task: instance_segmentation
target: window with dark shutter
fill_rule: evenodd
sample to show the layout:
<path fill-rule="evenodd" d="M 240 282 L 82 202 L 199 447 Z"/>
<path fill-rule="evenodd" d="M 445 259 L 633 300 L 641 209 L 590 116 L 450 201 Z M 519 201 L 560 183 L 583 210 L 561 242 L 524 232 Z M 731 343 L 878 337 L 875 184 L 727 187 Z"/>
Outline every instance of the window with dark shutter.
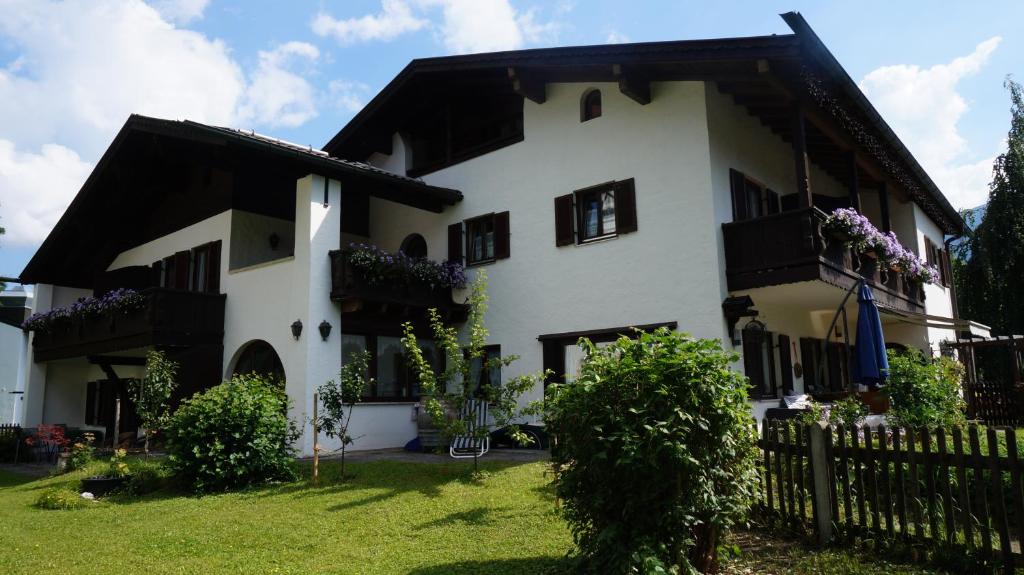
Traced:
<path fill-rule="evenodd" d="M 465 229 L 466 265 L 472 265 L 492 262 L 496 259 L 495 254 L 496 243 L 495 214 L 487 214 L 464 221 Z"/>
<path fill-rule="evenodd" d="M 800 351 L 803 376 L 804 392 L 810 394 L 818 391 L 818 340 L 811 338 L 800 338 Z"/>
<path fill-rule="evenodd" d="M 460 222 L 448 226 L 448 260 L 452 262 L 463 263 L 463 224 Z"/>
<path fill-rule="evenodd" d="M 208 261 L 206 271 L 206 291 L 210 293 L 220 293 L 220 263 L 222 242 L 218 240 L 209 244 L 208 255 Z"/>
<path fill-rule="evenodd" d="M 191 259 L 191 252 L 188 250 L 178 252 L 173 256 L 174 264 L 174 272 L 173 283 L 167 287 L 185 290 L 189 288 L 190 269 Z"/>
<path fill-rule="evenodd" d="M 502 259 L 510 257 L 510 229 L 509 212 L 507 211 L 494 214 L 494 259 Z"/>
<path fill-rule="evenodd" d="M 555 212 L 556 246 L 560 246 L 569 245 L 575 243 L 575 239 L 573 229 L 574 211 L 573 206 L 573 194 L 567 194 L 554 199 Z"/>
<path fill-rule="evenodd" d="M 164 285 L 163 274 L 163 260 L 158 260 L 151 265 L 152 275 L 152 285 L 155 286 L 160 287 Z"/>
<path fill-rule="evenodd" d="M 733 209 L 733 221 L 743 221 L 749 218 L 749 211 L 747 205 L 747 197 L 745 187 L 745 176 L 740 172 L 730 168 L 730 183 L 732 195 Z"/>
<path fill-rule="evenodd" d="M 940 279 L 942 285 L 946 287 L 950 286 L 953 278 L 951 264 L 948 250 L 940 249 L 938 252 Z"/>
<path fill-rule="evenodd" d="M 749 327 L 744 329 L 742 334 L 744 369 L 749 381 L 749 397 L 763 399 L 777 397 L 777 386 L 775 368 L 773 339 L 772 334 L 759 327 Z"/>
<path fill-rule="evenodd" d="M 791 351 L 791 341 L 788 335 L 779 335 L 777 336 L 782 389 L 784 394 L 790 394 L 794 391 L 793 380 L 793 375 Z"/>
<path fill-rule="evenodd" d="M 730 169 L 730 182 L 733 205 L 733 221 L 742 221 L 781 212 L 782 206 L 778 193 L 768 188 L 756 180 L 734 169 Z"/>
<path fill-rule="evenodd" d="M 623 234 L 637 231 L 637 220 L 636 201 L 634 179 L 629 179 L 615 183 L 615 205 L 616 233 Z"/>

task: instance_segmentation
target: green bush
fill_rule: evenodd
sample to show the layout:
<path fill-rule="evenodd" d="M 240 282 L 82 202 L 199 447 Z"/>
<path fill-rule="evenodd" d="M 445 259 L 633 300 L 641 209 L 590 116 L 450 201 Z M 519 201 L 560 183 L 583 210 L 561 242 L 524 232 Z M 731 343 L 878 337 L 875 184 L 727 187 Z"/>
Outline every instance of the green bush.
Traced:
<path fill-rule="evenodd" d="M 829 423 L 834 425 L 841 424 L 847 429 L 852 429 L 862 424 L 869 413 L 869 408 L 855 395 L 851 395 L 833 403 L 829 415 Z"/>
<path fill-rule="evenodd" d="M 35 506 L 41 509 L 54 510 L 65 510 L 78 509 L 84 507 L 87 502 L 76 491 L 66 488 L 56 488 L 43 491 L 36 500 Z"/>
<path fill-rule="evenodd" d="M 884 387 L 889 397 L 891 406 L 887 417 L 892 424 L 907 427 L 951 427 L 965 424 L 965 404 L 960 392 L 963 369 L 962 365 L 950 358 L 944 356 L 928 359 L 916 348 L 903 352 L 889 351 L 889 376 Z"/>
<path fill-rule="evenodd" d="M 578 548 L 577 559 L 581 573 L 650 573 L 714 569 L 718 540 L 725 530 L 745 517 L 754 496 L 756 481 L 756 437 L 746 401 L 747 378 L 729 369 L 738 356 L 723 351 L 717 341 L 696 339 L 663 329 L 650 334 L 638 333 L 635 340 L 624 338 L 602 349 L 583 339 L 580 345 L 588 356 L 575 383 L 551 387 L 545 419 L 555 441 L 552 448 L 555 487 Z"/>
<path fill-rule="evenodd" d="M 95 449 L 93 445 L 94 437 L 90 434 L 85 434 L 80 441 L 74 442 L 70 450 L 65 471 L 69 472 L 81 469 L 88 465 L 94 459 Z"/>
<path fill-rule="evenodd" d="M 138 459 L 131 462 L 131 472 L 124 490 L 126 494 L 134 496 L 146 495 L 164 489 L 170 483 L 170 471 L 162 461 L 143 459 Z"/>
<path fill-rule="evenodd" d="M 254 374 L 232 376 L 231 380 L 196 395 L 181 404 L 166 425 L 167 463 L 172 472 L 181 483 L 197 493 L 220 491 L 246 487 L 276 480 L 293 480 L 295 476 L 292 465 L 294 455 L 290 444 L 299 436 L 295 426 L 287 417 L 288 400 L 281 385 Z"/>

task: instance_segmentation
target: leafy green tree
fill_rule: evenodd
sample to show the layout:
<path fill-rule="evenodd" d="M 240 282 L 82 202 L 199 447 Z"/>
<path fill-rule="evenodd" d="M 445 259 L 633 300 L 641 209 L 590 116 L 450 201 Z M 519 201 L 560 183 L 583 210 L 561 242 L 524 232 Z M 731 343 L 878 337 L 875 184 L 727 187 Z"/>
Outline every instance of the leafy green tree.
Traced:
<path fill-rule="evenodd" d="M 718 544 L 727 529 L 745 518 L 756 492 L 756 433 L 747 403 L 747 378 L 729 368 L 739 355 L 723 351 L 718 340 L 696 339 L 662 328 L 652 333 L 637 332 L 634 340 L 624 337 L 601 349 L 584 339 L 579 343 L 586 355 L 579 377 L 571 383 L 549 387 L 545 420 L 552 437 L 552 461 L 556 491 L 577 546 L 578 571 L 584 573 L 670 573 L 713 572 L 716 566 Z"/>
<path fill-rule="evenodd" d="M 178 367 L 178 363 L 168 359 L 162 351 L 151 350 L 146 354 L 145 375 L 140 379 L 132 379 L 127 382 L 128 390 L 135 402 L 135 409 L 145 433 L 144 451 L 148 457 L 150 440 L 154 433 L 163 426 L 170 414 L 172 396 L 178 385 L 176 381 Z"/>
<path fill-rule="evenodd" d="M 436 309 L 429 310 L 430 324 L 435 343 L 446 359 L 445 370 L 439 374 L 435 373 L 434 368 L 423 356 L 411 323 L 403 324 L 404 335 L 402 340 L 406 353 L 418 378 L 425 409 L 445 440 L 468 435 L 481 442 L 494 429 L 508 427 L 511 437 L 522 446 L 532 441 L 515 424 L 520 418 L 540 413 L 540 402 L 534 402 L 526 406 L 520 405 L 519 398 L 528 391 L 543 385 L 544 373 L 527 374 L 508 379 L 504 382 L 487 380 L 478 385 L 474 377 L 478 373 L 474 366 L 485 372 L 508 367 L 517 360 L 519 356 L 489 357 L 485 350 L 489 334 L 483 322 L 488 305 L 486 275 L 481 269 L 470 287 L 469 312 L 465 328 L 466 341 L 460 340 L 458 328 L 445 325 Z M 462 418 L 463 406 L 472 399 L 486 400 L 489 406 L 489 420 L 486 425 L 476 426 Z M 474 452 L 474 472 L 478 471 L 478 456 Z"/>
<path fill-rule="evenodd" d="M 886 418 L 894 425 L 917 428 L 951 427 L 965 423 L 965 403 L 959 391 L 964 369 L 962 365 L 946 355 L 928 359 L 918 350 L 912 348 L 905 352 L 889 351 L 889 374 L 885 388 L 892 404 Z"/>
<path fill-rule="evenodd" d="M 360 401 L 364 390 L 373 383 L 373 379 L 368 377 L 370 354 L 365 351 L 359 353 L 354 353 L 343 363 L 338 380 L 332 380 L 318 387 L 318 395 L 323 408 L 323 414 L 318 417 L 317 426 L 326 436 L 339 439 L 341 444 L 339 450 L 341 454 L 341 477 L 344 482 L 347 478 L 345 471 L 345 459 L 347 447 L 357 439 L 349 436 L 349 427 L 354 406 Z"/>
<path fill-rule="evenodd" d="M 1024 93 L 1020 84 L 1008 78 L 1005 83 L 1011 98 L 1011 124 L 1007 139 L 1007 150 L 995 160 L 987 207 L 983 216 L 968 239 L 960 244 L 954 268 L 959 307 L 962 315 L 989 325 L 999 334 L 1024 333 L 1024 291 L 1019 287 L 1024 274 Z"/>

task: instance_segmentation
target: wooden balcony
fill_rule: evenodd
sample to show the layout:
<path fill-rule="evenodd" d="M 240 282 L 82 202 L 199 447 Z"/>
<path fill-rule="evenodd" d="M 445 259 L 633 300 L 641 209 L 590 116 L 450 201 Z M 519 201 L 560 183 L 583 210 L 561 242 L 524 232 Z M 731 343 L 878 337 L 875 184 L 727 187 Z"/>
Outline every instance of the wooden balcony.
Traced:
<path fill-rule="evenodd" d="M 149 288 L 139 292 L 147 299 L 144 307 L 132 313 L 108 312 L 97 316 L 77 319 L 45 331 L 36 331 L 33 340 L 34 357 L 36 362 L 118 352 L 153 346 L 162 347 L 185 348 L 201 345 L 222 345 L 224 330 L 224 315 L 226 295 L 159 288 Z"/>
<path fill-rule="evenodd" d="M 811 281 L 821 281 L 847 290 L 861 277 L 867 279 L 880 306 L 899 311 L 924 313 L 924 298 L 921 286 L 906 281 L 901 274 L 881 271 L 873 258 L 863 255 L 857 256 L 838 242 L 829 240 L 823 235 L 822 224 L 826 215 L 818 208 L 803 208 L 743 221 L 723 224 L 728 290 L 734 291 Z"/>
<path fill-rule="evenodd" d="M 342 303 L 342 312 L 348 316 L 350 326 L 362 319 L 389 321 L 396 318 L 415 320 L 426 318 L 425 311 L 432 308 L 438 310 L 442 317 L 449 321 L 458 322 L 466 321 L 468 305 L 455 303 L 452 298 L 452 289 L 443 287 L 433 287 L 427 284 L 400 284 L 384 283 L 371 285 L 364 275 L 350 265 L 347 252 L 343 250 L 330 251 L 332 280 L 331 299 Z"/>

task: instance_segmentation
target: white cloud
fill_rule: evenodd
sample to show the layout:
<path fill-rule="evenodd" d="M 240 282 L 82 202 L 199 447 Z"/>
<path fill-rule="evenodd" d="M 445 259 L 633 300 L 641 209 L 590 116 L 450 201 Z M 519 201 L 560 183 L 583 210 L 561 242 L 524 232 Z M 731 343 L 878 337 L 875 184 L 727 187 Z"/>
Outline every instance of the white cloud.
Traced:
<path fill-rule="evenodd" d="M 343 44 L 361 41 L 382 40 L 390 40 L 405 33 L 421 29 L 428 23 L 426 20 L 414 17 L 408 3 L 402 0 L 382 0 L 382 11 L 378 14 L 369 14 L 358 18 L 336 19 L 324 12 L 320 12 L 312 21 L 312 29 L 318 36 L 331 36 Z"/>
<path fill-rule="evenodd" d="M 975 207 L 986 200 L 993 158 L 977 161 L 968 160 L 971 150 L 967 140 L 959 133 L 958 122 L 970 107 L 956 89 L 961 80 L 978 72 L 1001 43 L 1001 37 L 993 37 L 979 44 L 971 54 L 928 68 L 912 65 L 897 65 L 881 67 L 867 74 L 859 85 L 926 169 L 956 208 Z"/>
<path fill-rule="evenodd" d="M 314 87 L 302 77 L 290 71 L 288 67 L 298 61 L 315 61 L 319 56 L 319 50 L 311 44 L 293 41 L 281 45 L 270 51 L 259 51 L 259 65 L 252 75 L 245 102 L 240 110 L 240 117 L 263 125 L 292 127 L 299 126 L 316 116 L 316 96 Z"/>
<path fill-rule="evenodd" d="M 618 30 L 613 29 L 609 31 L 605 40 L 607 44 L 615 44 L 626 43 L 630 42 L 630 38 L 625 34 L 618 31 Z"/>
<path fill-rule="evenodd" d="M 536 10 L 517 11 L 508 0 L 413 0 L 409 2 L 397 0 L 382 0 L 380 13 L 339 20 L 322 11 L 313 19 L 312 28 L 317 35 L 334 37 L 343 44 L 375 40 L 388 41 L 406 33 L 413 32 L 429 27 L 451 53 L 470 53 L 518 49 L 527 44 L 540 44 L 554 41 L 562 25 L 555 21 L 539 21 Z M 563 2 L 555 6 L 555 14 L 562 15 L 573 6 Z M 440 22 L 435 22 L 427 17 L 440 9 Z"/>
<path fill-rule="evenodd" d="M 292 41 L 259 53 L 255 67 L 247 74 L 223 41 L 169 23 L 169 15 L 140 0 L 70 0 L 63 2 L 36 0 L 0 0 L 0 40 L 13 54 L 12 61 L 0 65 L 0 141 L 5 142 L 4 173 L 0 193 L 3 226 L 9 230 L 3 242 L 21 245 L 38 243 L 89 173 L 82 167 L 98 158 L 131 113 L 241 127 L 296 126 L 314 117 L 321 96 L 302 75 L 317 62 L 319 53 L 313 45 Z M 199 17 L 203 2 L 177 2 L 181 10 L 175 18 Z M 28 189 L 21 179 L 21 166 L 39 170 L 40 174 Z"/>
<path fill-rule="evenodd" d="M 42 146 L 38 152 L 20 152 L 10 140 L 0 139 L 0 223 L 6 230 L 3 241 L 12 245 L 32 246 L 41 243 L 68 205 L 92 169 L 92 165 L 82 159 L 73 151 L 60 145 L 50 144 Z"/>
<path fill-rule="evenodd" d="M 196 19 L 202 18 L 204 12 L 209 3 L 209 0 L 154 0 L 150 3 L 164 18 L 175 23 L 184 24 Z"/>
<path fill-rule="evenodd" d="M 369 92 L 369 86 L 360 82 L 353 82 L 341 80 L 334 80 L 329 83 L 328 90 L 328 96 L 330 100 L 336 108 L 348 113 L 353 113 L 357 112 L 363 108 L 365 104 L 364 98 Z"/>

